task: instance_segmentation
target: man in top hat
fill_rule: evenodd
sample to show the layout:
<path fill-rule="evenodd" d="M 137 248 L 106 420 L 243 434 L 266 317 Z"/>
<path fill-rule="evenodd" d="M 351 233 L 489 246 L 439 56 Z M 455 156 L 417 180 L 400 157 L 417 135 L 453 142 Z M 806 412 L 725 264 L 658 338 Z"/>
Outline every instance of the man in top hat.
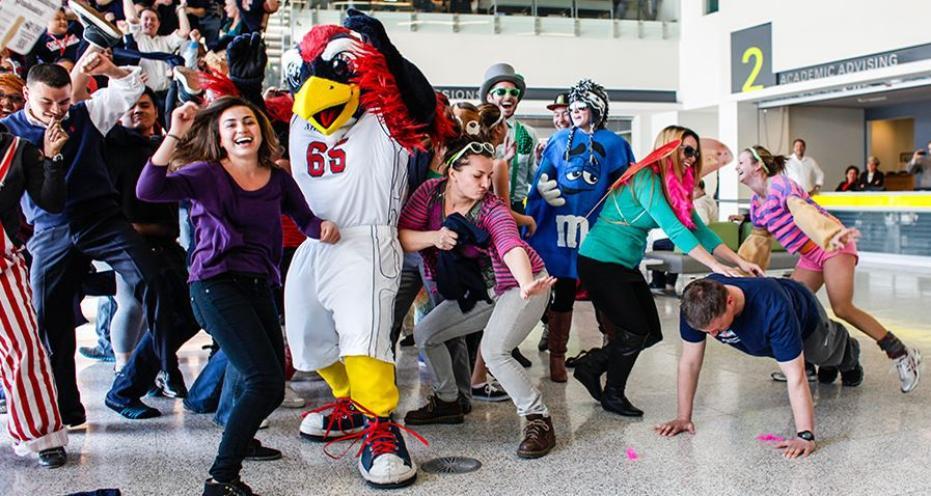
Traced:
<path fill-rule="evenodd" d="M 506 63 L 498 63 L 491 66 L 485 73 L 485 79 L 480 88 L 480 94 L 483 101 L 497 105 L 501 108 L 508 127 L 508 138 L 505 143 L 512 143 L 517 149 L 509 164 L 509 190 L 511 210 L 524 214 L 524 203 L 537 168 L 535 149 L 537 142 L 537 134 L 533 128 L 518 121 L 514 116 L 518 105 L 525 95 L 526 87 L 523 77 L 515 72 L 513 67 Z"/>

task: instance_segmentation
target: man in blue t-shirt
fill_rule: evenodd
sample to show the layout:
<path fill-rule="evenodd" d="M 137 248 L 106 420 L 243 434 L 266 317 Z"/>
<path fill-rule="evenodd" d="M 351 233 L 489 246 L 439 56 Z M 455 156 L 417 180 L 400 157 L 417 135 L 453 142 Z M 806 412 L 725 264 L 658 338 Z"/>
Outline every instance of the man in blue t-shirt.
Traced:
<path fill-rule="evenodd" d="M 682 298 L 680 320 L 680 334 L 683 340 L 683 348 L 678 367 L 678 414 L 676 419 L 656 426 L 656 431 L 662 436 L 672 436 L 685 431 L 695 433 L 691 419 L 694 396 L 704 355 L 706 334 L 749 354 L 775 358 L 786 376 L 790 401 L 798 437 L 779 442 L 776 446 L 783 449 L 786 457 L 808 456 L 815 448 L 813 404 L 805 370 L 805 359 L 821 367 L 833 367 L 841 372 L 845 386 L 856 386 L 863 382 L 863 370 L 859 363 L 859 345 L 840 323 L 830 320 L 812 292 L 798 282 L 788 279 L 762 278 L 730 278 L 715 274 L 688 284 Z"/>

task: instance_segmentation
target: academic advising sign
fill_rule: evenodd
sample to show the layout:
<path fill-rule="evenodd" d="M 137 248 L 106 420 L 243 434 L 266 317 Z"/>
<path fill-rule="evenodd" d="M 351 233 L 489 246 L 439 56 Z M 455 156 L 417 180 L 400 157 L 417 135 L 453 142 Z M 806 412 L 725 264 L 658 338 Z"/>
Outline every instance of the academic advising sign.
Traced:
<path fill-rule="evenodd" d="M 931 43 L 884 52 L 866 55 L 773 73 L 771 64 L 772 56 L 772 25 L 769 23 L 731 32 L 731 80 L 732 93 L 742 93 L 760 90 L 769 86 L 789 84 L 878 69 L 931 58 Z"/>
<path fill-rule="evenodd" d="M 863 56 L 780 72 L 777 74 L 778 84 L 787 84 L 859 72 L 893 66 L 904 63 L 912 62 L 931 58 L 931 43 L 902 49 Z"/>

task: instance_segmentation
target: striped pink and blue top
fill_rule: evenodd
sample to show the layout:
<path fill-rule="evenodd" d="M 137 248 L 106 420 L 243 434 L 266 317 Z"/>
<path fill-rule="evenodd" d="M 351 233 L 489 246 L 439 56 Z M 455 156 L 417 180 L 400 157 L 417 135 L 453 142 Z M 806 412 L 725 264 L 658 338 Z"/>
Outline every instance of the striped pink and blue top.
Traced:
<path fill-rule="evenodd" d="M 824 215 L 833 218 L 827 212 L 811 199 L 809 195 L 796 183 L 783 174 L 778 174 L 771 178 L 766 198 L 762 199 L 756 194 L 751 199 L 750 219 L 754 226 L 767 229 L 788 252 L 817 256 L 822 249 L 803 232 L 795 223 L 787 203 L 790 197 L 798 197 L 817 208 Z"/>
<path fill-rule="evenodd" d="M 533 274 L 538 273 L 544 269 L 544 263 L 541 257 L 520 237 L 517 226 L 508 207 L 493 193 L 489 192 L 482 201 L 482 205 L 476 217 L 475 225 L 488 232 L 492 242 L 485 254 L 490 258 L 495 278 L 495 293 L 499 295 L 512 288 L 519 287 L 518 283 L 501 258 L 511 250 L 518 247 L 523 248 L 529 256 Z M 442 191 L 445 186 L 445 179 L 431 179 L 424 182 L 411 196 L 403 208 L 397 228 L 419 231 L 431 231 L 441 229 L 443 221 Z M 424 260 L 426 276 L 432 280 L 436 269 L 438 248 L 430 247 L 420 252 Z"/>

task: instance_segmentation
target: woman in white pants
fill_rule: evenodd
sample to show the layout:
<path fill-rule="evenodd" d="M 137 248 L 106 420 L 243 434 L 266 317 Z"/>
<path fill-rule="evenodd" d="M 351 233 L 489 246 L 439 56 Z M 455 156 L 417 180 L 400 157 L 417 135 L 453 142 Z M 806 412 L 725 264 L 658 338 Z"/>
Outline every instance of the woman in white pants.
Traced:
<path fill-rule="evenodd" d="M 434 393 L 425 406 L 406 415 L 405 422 L 410 425 L 438 423 L 461 423 L 463 418 L 452 362 L 445 341 L 485 329 L 481 349 L 487 365 L 516 404 L 519 414 L 527 419 L 523 440 L 518 449 L 518 457 L 533 458 L 544 456 L 556 445 L 552 422 L 540 393 L 531 383 L 523 368 L 511 355 L 511 350 L 522 342 L 540 319 L 547 305 L 550 287 L 556 281 L 546 273 L 542 259 L 520 237 L 508 206 L 490 191 L 494 148 L 490 143 L 463 140 L 449 145 L 446 177 L 427 181 L 408 199 L 399 222 L 399 238 L 405 251 L 421 251 L 428 278 L 437 282 L 440 293 L 446 298 L 415 327 L 415 341 L 424 353 L 435 378 Z M 455 296 L 443 293 L 445 288 L 459 285 L 471 288 Z"/>

